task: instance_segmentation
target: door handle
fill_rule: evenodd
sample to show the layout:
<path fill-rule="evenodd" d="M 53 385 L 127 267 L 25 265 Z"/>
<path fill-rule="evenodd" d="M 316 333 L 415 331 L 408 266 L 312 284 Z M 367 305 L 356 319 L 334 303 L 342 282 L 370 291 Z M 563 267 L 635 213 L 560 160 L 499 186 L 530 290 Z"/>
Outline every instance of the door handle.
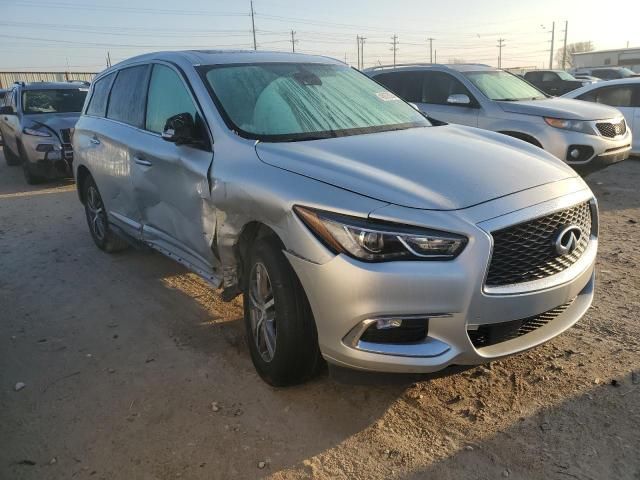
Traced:
<path fill-rule="evenodd" d="M 90 140 L 91 143 L 95 145 L 100 145 L 101 142 L 100 141 L 97 137 L 92 137 Z"/>
<path fill-rule="evenodd" d="M 144 159 L 137 156 L 134 156 L 134 162 L 139 165 L 148 167 L 152 166 L 152 163 Z"/>

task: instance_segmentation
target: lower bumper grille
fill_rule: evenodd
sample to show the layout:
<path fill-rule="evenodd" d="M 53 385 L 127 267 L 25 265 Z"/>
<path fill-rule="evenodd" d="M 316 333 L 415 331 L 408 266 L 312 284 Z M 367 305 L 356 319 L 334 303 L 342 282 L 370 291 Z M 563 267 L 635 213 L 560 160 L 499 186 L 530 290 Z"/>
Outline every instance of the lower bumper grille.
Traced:
<path fill-rule="evenodd" d="M 424 319 L 403 319 L 400 326 L 391 328 L 378 329 L 375 322 L 361 335 L 360 340 L 365 342 L 398 344 L 419 342 L 424 340 L 427 335 L 428 325 L 428 320 Z"/>
<path fill-rule="evenodd" d="M 477 329 L 471 330 L 467 330 L 468 335 L 474 347 L 477 349 L 494 345 L 526 335 L 547 324 L 564 312 L 572 305 L 573 299 L 571 301 L 546 312 L 533 316 L 518 320 L 485 325 L 481 325 Z"/>

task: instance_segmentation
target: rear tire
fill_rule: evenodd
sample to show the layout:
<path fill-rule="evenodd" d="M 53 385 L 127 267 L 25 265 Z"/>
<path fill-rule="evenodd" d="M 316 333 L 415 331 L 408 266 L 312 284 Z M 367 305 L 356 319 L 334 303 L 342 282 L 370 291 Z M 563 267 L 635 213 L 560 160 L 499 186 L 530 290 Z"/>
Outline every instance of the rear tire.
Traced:
<path fill-rule="evenodd" d="M 109 253 L 113 253 L 124 250 L 130 245 L 126 241 L 113 232 L 109 224 L 107 214 L 98 189 L 93 179 L 89 176 L 83 183 L 82 197 L 84 200 L 85 212 L 89 229 L 95 244 L 102 250 Z"/>
<path fill-rule="evenodd" d="M 316 375 L 324 364 L 318 344 L 316 327 L 311 309 L 302 285 L 282 251 L 282 247 L 276 238 L 266 238 L 257 243 L 246 266 L 244 296 L 244 316 L 247 341 L 254 366 L 264 381 L 274 386 L 286 386 L 298 384 Z"/>
<path fill-rule="evenodd" d="M 3 146 L 3 154 L 7 165 L 10 166 L 16 166 L 20 164 L 20 160 L 10 149 L 5 143 Z"/>

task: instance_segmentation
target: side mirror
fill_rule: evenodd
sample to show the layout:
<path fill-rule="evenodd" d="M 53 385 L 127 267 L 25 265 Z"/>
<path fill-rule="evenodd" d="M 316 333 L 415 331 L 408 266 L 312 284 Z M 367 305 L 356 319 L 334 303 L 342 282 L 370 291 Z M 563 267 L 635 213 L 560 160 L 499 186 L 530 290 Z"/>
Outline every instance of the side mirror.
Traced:
<path fill-rule="evenodd" d="M 469 97 L 465 94 L 452 94 L 454 95 L 450 95 L 447 99 L 447 104 L 460 105 L 469 105 L 471 102 Z"/>
<path fill-rule="evenodd" d="M 162 134 L 162 138 L 167 141 L 178 144 L 176 145 L 198 143 L 196 128 L 193 117 L 190 113 L 186 112 L 172 116 L 167 120 Z"/>
<path fill-rule="evenodd" d="M 15 113 L 15 112 L 12 106 L 4 106 L 0 107 L 0 114 L 5 115 L 14 115 Z"/>

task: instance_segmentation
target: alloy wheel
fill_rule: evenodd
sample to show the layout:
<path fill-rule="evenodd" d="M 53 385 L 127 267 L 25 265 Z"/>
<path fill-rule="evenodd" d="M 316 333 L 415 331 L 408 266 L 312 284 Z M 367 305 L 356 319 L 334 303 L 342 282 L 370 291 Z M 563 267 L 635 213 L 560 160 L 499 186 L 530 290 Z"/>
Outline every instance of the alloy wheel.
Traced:
<path fill-rule="evenodd" d="M 275 313 L 275 304 L 271 282 L 266 268 L 263 263 L 257 262 L 253 267 L 250 276 L 250 286 L 249 291 L 251 328 L 253 339 L 259 353 L 265 362 L 271 362 L 274 356 L 276 347 L 277 331 Z"/>
<path fill-rule="evenodd" d="M 86 206 L 87 216 L 91 230 L 99 241 L 103 241 L 105 237 L 106 227 L 106 217 L 104 211 L 104 207 L 97 189 L 92 185 L 88 188 L 87 193 Z"/>

